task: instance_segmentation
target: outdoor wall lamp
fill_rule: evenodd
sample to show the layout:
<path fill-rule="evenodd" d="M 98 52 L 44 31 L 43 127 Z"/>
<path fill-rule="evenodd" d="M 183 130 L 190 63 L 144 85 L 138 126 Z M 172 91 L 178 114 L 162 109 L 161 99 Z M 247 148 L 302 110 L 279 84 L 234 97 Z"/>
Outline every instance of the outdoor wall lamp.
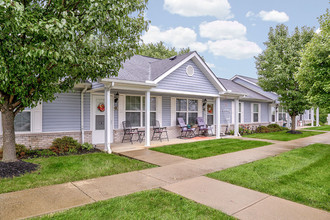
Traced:
<path fill-rule="evenodd" d="M 119 99 L 119 93 L 117 92 L 114 96 L 114 100 L 115 104 L 117 104 Z"/>

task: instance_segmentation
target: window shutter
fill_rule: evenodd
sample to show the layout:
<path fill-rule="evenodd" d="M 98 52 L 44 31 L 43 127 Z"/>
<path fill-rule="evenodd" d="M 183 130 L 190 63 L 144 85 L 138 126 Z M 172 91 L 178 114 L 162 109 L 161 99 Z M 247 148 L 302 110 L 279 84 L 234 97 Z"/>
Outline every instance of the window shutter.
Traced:
<path fill-rule="evenodd" d="M 162 96 L 157 96 L 156 99 L 156 120 L 158 120 L 160 124 L 161 127 L 162 125 Z"/>
<path fill-rule="evenodd" d="M 171 126 L 175 126 L 176 124 L 176 99 L 175 97 L 171 97 Z"/>
<path fill-rule="evenodd" d="M 122 129 L 123 128 L 122 126 L 122 122 L 125 121 L 125 102 L 126 96 L 121 94 L 119 95 L 118 106 L 118 129 Z"/>
<path fill-rule="evenodd" d="M 198 99 L 198 117 L 203 117 L 203 108 L 202 99 Z"/>
<path fill-rule="evenodd" d="M 235 100 L 231 101 L 231 113 L 232 111 L 231 118 L 231 123 L 234 124 L 235 122 L 234 123 L 235 115 L 235 101 L 233 101 Z"/>
<path fill-rule="evenodd" d="M 31 109 L 32 117 L 31 116 L 32 124 L 32 132 L 42 132 L 42 104 L 40 104 L 42 103 L 38 104 L 35 108 Z"/>

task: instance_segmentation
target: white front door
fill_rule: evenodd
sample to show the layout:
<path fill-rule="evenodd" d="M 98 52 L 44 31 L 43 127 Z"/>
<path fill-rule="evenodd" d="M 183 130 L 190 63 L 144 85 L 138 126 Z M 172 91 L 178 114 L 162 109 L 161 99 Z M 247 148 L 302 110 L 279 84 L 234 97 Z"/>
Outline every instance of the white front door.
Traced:
<path fill-rule="evenodd" d="M 92 118 L 91 122 L 92 126 L 92 144 L 104 144 L 105 142 L 105 104 L 104 95 L 93 95 L 92 102 L 92 109 L 91 114 L 92 112 Z M 110 100 L 111 121 L 110 140 L 112 144 L 113 142 L 113 121 L 114 115 L 113 100 L 113 96 L 112 94 Z"/>

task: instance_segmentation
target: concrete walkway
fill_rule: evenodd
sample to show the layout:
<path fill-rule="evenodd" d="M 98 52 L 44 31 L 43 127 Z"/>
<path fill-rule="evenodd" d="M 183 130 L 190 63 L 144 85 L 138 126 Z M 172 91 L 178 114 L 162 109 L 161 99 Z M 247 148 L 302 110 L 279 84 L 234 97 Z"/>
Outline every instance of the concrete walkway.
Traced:
<path fill-rule="evenodd" d="M 241 219 L 330 219 L 330 215 L 328 212 L 299 204 L 241 187 L 204 177 L 205 174 L 225 169 L 279 154 L 297 148 L 316 143 L 323 143 L 330 144 L 330 132 L 319 135 L 276 144 L 195 160 L 191 160 L 147 150 L 136 151 L 125 154 L 128 156 L 161 165 L 160 167 L 86 180 L 8 193 L 0 194 L 0 219 L 14 219 L 31 217 L 67 209 L 136 192 L 160 187 L 176 193 L 200 203 L 210 206 Z"/>

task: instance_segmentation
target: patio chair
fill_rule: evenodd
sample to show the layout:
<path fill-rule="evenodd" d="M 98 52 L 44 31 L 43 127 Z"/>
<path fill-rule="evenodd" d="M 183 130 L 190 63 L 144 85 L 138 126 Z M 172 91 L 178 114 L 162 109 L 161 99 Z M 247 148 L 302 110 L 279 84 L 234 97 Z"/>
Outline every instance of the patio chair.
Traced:
<path fill-rule="evenodd" d="M 158 120 L 157 119 L 155 125 L 153 125 L 153 135 L 151 140 L 154 140 L 154 138 L 159 139 L 162 143 L 162 139 L 167 139 L 169 141 L 167 130 L 167 128 L 165 127 L 160 127 L 160 124 Z M 162 138 L 162 135 L 163 133 L 166 134 L 166 137 Z"/>
<path fill-rule="evenodd" d="M 129 140 L 133 145 L 133 137 L 135 134 L 139 135 L 138 129 L 136 128 L 132 128 L 130 121 L 124 121 L 122 122 L 124 133 L 122 141 L 123 144 L 124 140 Z"/>
<path fill-rule="evenodd" d="M 211 126 L 208 126 L 206 123 L 205 125 L 204 118 L 202 117 L 197 117 L 197 121 L 198 127 L 199 128 L 198 135 L 205 134 L 203 135 L 207 135 L 210 130 L 212 135 L 213 135 L 213 131 Z"/>
<path fill-rule="evenodd" d="M 195 137 L 195 128 L 191 128 L 186 125 L 186 123 L 185 123 L 183 118 L 177 118 L 179 125 L 181 129 L 181 131 L 180 138 L 187 137 L 185 138 L 190 138 Z"/>

